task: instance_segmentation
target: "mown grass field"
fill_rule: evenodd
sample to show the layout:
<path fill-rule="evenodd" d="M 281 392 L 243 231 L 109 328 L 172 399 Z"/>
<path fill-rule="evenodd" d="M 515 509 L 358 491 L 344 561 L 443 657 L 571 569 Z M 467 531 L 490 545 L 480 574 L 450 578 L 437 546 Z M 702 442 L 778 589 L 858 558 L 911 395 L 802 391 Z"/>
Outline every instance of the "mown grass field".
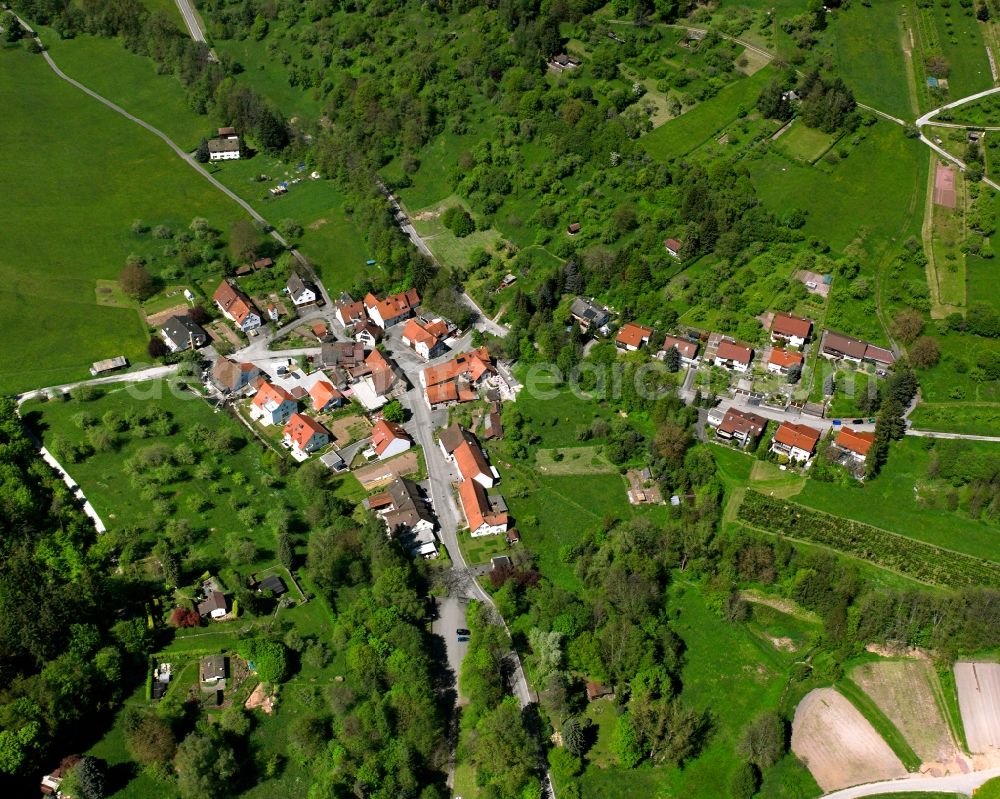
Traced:
<path fill-rule="evenodd" d="M 907 79 L 907 68 L 901 43 L 900 5 L 887 2 L 877 2 L 865 7 L 855 5 L 840 9 L 831 24 L 834 34 L 834 47 L 839 72 L 858 100 L 904 119 L 913 115 Z"/>
<path fill-rule="evenodd" d="M 724 88 L 714 97 L 656 128 L 641 139 L 642 146 L 652 157 L 662 160 L 669 160 L 682 156 L 704 143 L 742 113 L 751 111 L 761 89 L 775 77 L 776 73 L 773 67 L 766 67 L 750 76 L 739 79 Z"/>
<path fill-rule="evenodd" d="M 791 127 L 774 142 L 774 148 L 792 158 L 809 163 L 813 162 L 819 158 L 831 147 L 835 140 L 833 136 L 816 129 L 808 128 L 798 119 Z"/>
<path fill-rule="evenodd" d="M 878 478 L 859 486 L 841 486 L 809 479 L 793 501 L 812 508 L 859 521 L 938 546 L 993 560 L 999 557 L 997 545 L 998 527 L 940 507 L 930 507 L 917 499 L 920 492 L 919 484 L 928 482 L 927 469 L 930 459 L 926 441 L 909 437 L 893 444 L 888 461 Z M 998 445 L 969 443 L 974 446 L 994 448 Z"/>
<path fill-rule="evenodd" d="M 46 33 L 44 40 L 57 64 L 69 76 L 164 132 L 186 151 L 194 151 L 202 137 L 211 137 L 221 122 L 194 112 L 186 100 L 184 88 L 175 76 L 158 74 L 155 61 L 128 51 L 120 40 L 82 34 L 64 41 L 52 30 Z M 169 5 L 177 13 L 176 4 L 170 0 Z M 178 13 L 178 25 L 184 29 Z M 148 135 L 137 130 L 135 135 Z"/>
<path fill-rule="evenodd" d="M 197 216 L 206 217 L 212 226 L 225 230 L 244 213 L 176 157 L 162 142 L 57 78 L 42 60 L 21 49 L 0 51 L 0 96 L 4 96 L 4 123 L 0 128 L 0 147 L 6 156 L 13 201 L 5 205 L 4 234 L 0 239 L 0 298 L 5 309 L 0 328 L 6 346 L 0 361 L 0 392 L 13 392 L 85 378 L 92 361 L 121 354 L 136 362 L 145 359 L 146 330 L 136 310 L 96 305 L 97 279 L 115 279 L 132 248 L 130 226 L 136 218 L 181 229 Z"/>

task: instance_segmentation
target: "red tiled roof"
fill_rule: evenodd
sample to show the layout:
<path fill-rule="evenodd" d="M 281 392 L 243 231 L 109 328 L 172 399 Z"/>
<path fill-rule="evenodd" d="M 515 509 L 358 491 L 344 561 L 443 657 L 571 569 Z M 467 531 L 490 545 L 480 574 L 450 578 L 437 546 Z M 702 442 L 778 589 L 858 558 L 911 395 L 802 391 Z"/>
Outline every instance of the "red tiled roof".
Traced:
<path fill-rule="evenodd" d="M 753 350 L 749 347 L 724 339 L 719 343 L 717 351 L 717 357 L 726 360 L 730 360 L 746 364 L 751 363 Z"/>
<path fill-rule="evenodd" d="M 865 350 L 864 357 L 865 359 L 889 365 L 895 363 L 895 356 L 890 350 L 870 344 L 868 344 Z"/>
<path fill-rule="evenodd" d="M 324 426 L 307 415 L 295 413 L 290 418 L 284 429 L 284 434 L 290 438 L 300 450 L 304 450 L 314 434 L 322 434 L 329 437 L 329 433 Z"/>
<path fill-rule="evenodd" d="M 227 280 L 223 280 L 212 297 L 226 314 L 228 314 L 240 325 L 248 315 L 254 311 L 251 301 L 246 295 Z"/>
<path fill-rule="evenodd" d="M 435 405 L 450 402 L 454 402 L 458 400 L 458 388 L 456 382 L 447 382 L 428 386 L 425 392 L 427 400 L 431 405 Z"/>
<path fill-rule="evenodd" d="M 464 480 L 471 480 L 480 475 L 484 475 L 492 480 L 492 473 L 484 454 L 477 441 L 470 442 L 466 437 L 454 451 L 454 455 L 457 467 Z"/>
<path fill-rule="evenodd" d="M 423 343 L 430 350 L 438 345 L 438 338 L 427 329 L 416 319 L 410 318 L 404 327 L 402 337 L 406 339 L 412 347 L 419 343 Z"/>
<path fill-rule="evenodd" d="M 441 364 L 427 368 L 423 371 L 424 383 L 428 387 L 456 379 L 461 376 L 466 376 L 473 382 L 477 381 L 487 372 L 492 373 L 494 370 L 491 357 L 486 347 L 482 347 L 477 350 L 460 354 L 451 360 Z"/>
<path fill-rule="evenodd" d="M 776 347 L 772 348 L 768 363 L 777 365 L 783 368 L 788 368 L 792 366 L 803 362 L 803 356 L 799 353 Z"/>
<path fill-rule="evenodd" d="M 870 432 L 856 431 L 845 426 L 838 435 L 835 442 L 837 446 L 849 451 L 855 453 L 866 457 L 875 439 L 874 433 Z"/>
<path fill-rule="evenodd" d="M 698 343 L 672 336 L 666 336 L 661 349 L 665 352 L 675 346 L 681 356 L 688 359 L 692 359 L 696 356 L 698 349 Z"/>
<path fill-rule="evenodd" d="M 683 247 L 682 242 L 674 238 L 669 238 L 665 240 L 664 244 L 667 249 L 677 252 Z"/>
<path fill-rule="evenodd" d="M 859 360 L 864 357 L 867 347 L 866 342 L 860 340 L 831 330 L 825 331 L 822 346 L 824 351 L 830 350 L 834 354 L 839 353 Z"/>
<path fill-rule="evenodd" d="M 616 342 L 628 346 L 639 348 L 652 335 L 653 329 L 629 322 L 622 326 L 616 337 Z"/>
<path fill-rule="evenodd" d="M 412 440 L 405 430 L 397 424 L 380 419 L 376 422 L 371 431 L 371 443 L 377 454 L 381 455 L 385 450 L 393 441 L 401 439 L 412 442 Z"/>
<path fill-rule="evenodd" d="M 420 303 L 420 296 L 414 288 L 389 296 L 383 300 L 378 298 L 369 291 L 364 300 L 366 308 L 373 308 L 377 309 L 380 317 L 384 320 L 393 319 L 408 313 Z"/>
<path fill-rule="evenodd" d="M 751 412 L 744 412 L 730 407 L 725 415 L 719 429 L 722 433 L 746 435 L 748 434 L 759 435 L 767 425 L 767 419 Z"/>
<path fill-rule="evenodd" d="M 774 440 L 789 447 L 795 447 L 808 452 L 812 452 L 821 438 L 821 432 L 805 425 L 783 422 L 774 436 Z"/>
<path fill-rule="evenodd" d="M 294 401 L 294 398 L 286 391 L 282 388 L 266 381 L 260 387 L 252 400 L 252 404 L 261 409 L 267 402 L 272 401 L 279 404 L 285 401 Z"/>
<path fill-rule="evenodd" d="M 473 480 L 463 480 L 459 485 L 459 493 L 463 508 L 470 530 L 476 530 L 485 524 L 492 525 L 506 525 L 508 521 L 508 513 L 503 511 L 493 511 L 485 490 L 479 483 Z"/>
<path fill-rule="evenodd" d="M 784 313 L 776 313 L 773 319 L 771 327 L 771 332 L 784 336 L 796 336 L 804 339 L 808 337 L 812 327 L 813 321 Z"/>
<path fill-rule="evenodd" d="M 320 410 L 324 408 L 332 401 L 343 397 L 343 395 L 337 388 L 327 381 L 319 380 L 308 390 L 313 403 L 314 410 Z"/>
<path fill-rule="evenodd" d="M 349 302 L 341 303 L 337 308 L 345 324 L 350 324 L 353 322 L 359 322 L 367 319 L 367 315 L 364 304 L 359 301 L 354 302 Z"/>

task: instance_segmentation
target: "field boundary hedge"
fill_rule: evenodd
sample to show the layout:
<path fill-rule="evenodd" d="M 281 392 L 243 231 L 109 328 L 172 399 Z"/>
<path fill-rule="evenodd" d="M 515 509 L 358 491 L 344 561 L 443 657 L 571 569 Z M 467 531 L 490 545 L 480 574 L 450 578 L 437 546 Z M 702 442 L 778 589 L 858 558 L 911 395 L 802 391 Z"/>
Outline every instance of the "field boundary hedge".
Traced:
<path fill-rule="evenodd" d="M 943 548 L 863 523 L 808 508 L 798 504 L 767 496 L 754 490 L 747 490 L 736 517 L 751 526 L 789 538 L 825 546 L 922 582 L 956 588 L 987 585 L 1000 587 L 1000 564 Z"/>

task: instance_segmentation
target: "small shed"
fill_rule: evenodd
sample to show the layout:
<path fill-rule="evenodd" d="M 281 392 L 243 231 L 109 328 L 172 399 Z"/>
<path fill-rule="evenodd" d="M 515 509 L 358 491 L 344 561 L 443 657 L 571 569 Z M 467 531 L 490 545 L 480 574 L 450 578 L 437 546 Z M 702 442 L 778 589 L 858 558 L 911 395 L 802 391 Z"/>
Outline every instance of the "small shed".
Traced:
<path fill-rule="evenodd" d="M 597 699 L 614 696 L 614 692 L 612 688 L 596 681 L 589 681 L 586 688 L 588 701 L 594 701 Z"/>
<path fill-rule="evenodd" d="M 576 235 L 581 229 L 581 225 L 578 221 L 570 224 L 567 228 L 567 233 L 570 235 Z"/>

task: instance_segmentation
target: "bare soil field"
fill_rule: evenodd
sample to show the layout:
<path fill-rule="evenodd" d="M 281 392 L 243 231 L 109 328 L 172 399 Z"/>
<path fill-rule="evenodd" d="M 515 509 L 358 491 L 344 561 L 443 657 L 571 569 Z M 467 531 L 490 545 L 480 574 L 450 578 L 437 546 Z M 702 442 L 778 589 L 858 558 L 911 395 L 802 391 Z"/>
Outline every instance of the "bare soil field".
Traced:
<path fill-rule="evenodd" d="M 371 423 L 364 417 L 360 415 L 347 415 L 324 423 L 327 428 L 333 436 L 338 447 L 342 447 L 353 441 L 357 441 L 371 434 Z"/>
<path fill-rule="evenodd" d="M 947 761 L 956 755 L 956 745 L 937 701 L 942 689 L 931 663 L 925 660 L 888 660 L 862 664 L 851 672 L 851 679 L 860 686 L 892 722 L 923 761 Z"/>
<path fill-rule="evenodd" d="M 417 471 L 419 467 L 417 452 L 411 449 L 403 454 L 384 462 L 374 464 L 354 471 L 355 476 L 365 489 L 369 491 L 388 484 L 400 476 L 410 474 Z"/>
<path fill-rule="evenodd" d="M 793 751 L 808 768 L 819 785 L 826 792 L 859 784 L 903 777 L 908 773 L 902 763 L 872 726 L 848 700 L 832 688 L 821 688 L 810 692 L 799 704 L 794 717 L 791 745 Z"/>
<path fill-rule="evenodd" d="M 954 669 L 960 710 L 969 748 L 972 753 L 981 753 L 1000 747 L 1000 664 L 979 662 L 956 662 Z"/>

